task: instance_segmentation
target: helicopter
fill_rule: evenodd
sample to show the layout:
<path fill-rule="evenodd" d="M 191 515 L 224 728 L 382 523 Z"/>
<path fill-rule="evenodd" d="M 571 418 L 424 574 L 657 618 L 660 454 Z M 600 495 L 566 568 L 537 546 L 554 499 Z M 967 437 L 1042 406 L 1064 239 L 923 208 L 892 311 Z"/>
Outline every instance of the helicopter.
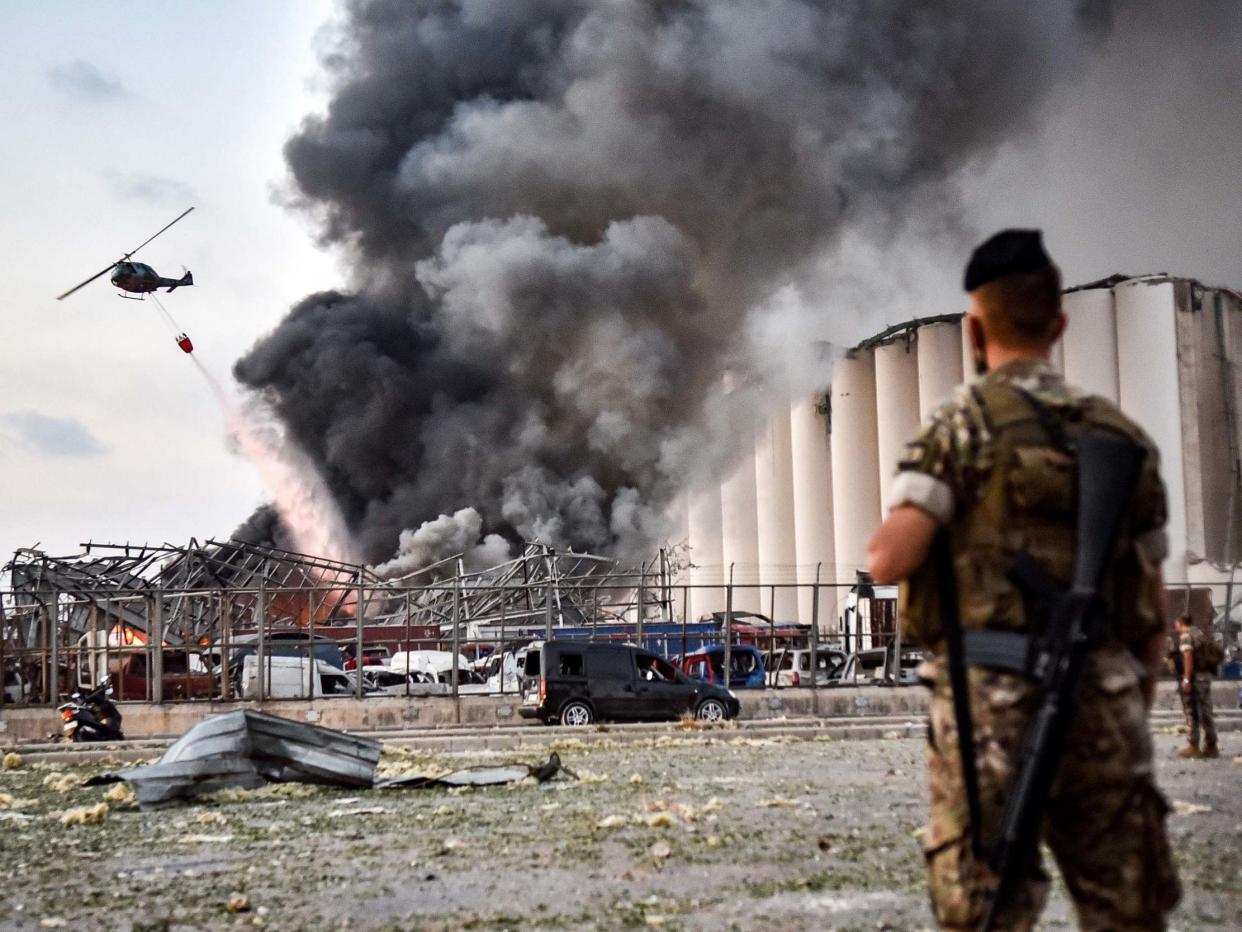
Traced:
<path fill-rule="evenodd" d="M 180 279 L 163 278 L 150 266 L 140 262 L 131 261 L 131 257 L 138 251 L 194 210 L 191 206 L 179 216 L 133 250 L 124 254 L 121 259 L 60 295 L 56 300 L 62 300 L 111 270 L 110 282 L 119 290 L 139 296 L 131 300 L 142 300 L 145 295 L 165 287 L 171 293 L 175 288 L 194 285 L 192 273 L 187 270 Z M 121 293 L 117 297 L 130 298 L 130 294 Z"/>

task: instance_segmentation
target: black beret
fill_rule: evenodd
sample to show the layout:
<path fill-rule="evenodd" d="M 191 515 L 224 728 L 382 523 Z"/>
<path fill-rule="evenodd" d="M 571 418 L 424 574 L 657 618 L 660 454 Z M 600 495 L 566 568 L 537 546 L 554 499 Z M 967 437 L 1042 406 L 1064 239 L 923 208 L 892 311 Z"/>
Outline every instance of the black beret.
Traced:
<path fill-rule="evenodd" d="M 997 233 L 975 249 L 966 267 L 964 277 L 964 289 L 968 292 L 991 282 L 1011 275 L 1038 270 L 1050 266 L 1052 261 L 1043 248 L 1041 230 L 1008 229 Z"/>

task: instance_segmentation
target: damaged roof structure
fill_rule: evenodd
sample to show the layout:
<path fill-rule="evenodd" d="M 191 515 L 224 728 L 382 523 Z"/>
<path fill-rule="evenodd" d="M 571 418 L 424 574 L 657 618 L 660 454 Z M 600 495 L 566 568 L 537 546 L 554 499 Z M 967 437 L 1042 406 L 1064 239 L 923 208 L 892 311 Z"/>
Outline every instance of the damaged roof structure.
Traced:
<path fill-rule="evenodd" d="M 381 578 L 371 568 L 238 541 L 191 541 L 187 546 L 84 543 L 82 553 L 57 557 L 35 549 L 20 549 L 2 569 L 11 583 L 0 599 L 0 619 L 7 642 L 15 648 L 40 644 L 40 627 L 54 613 L 63 641 L 72 642 L 87 633 L 121 627 L 147 636 L 157 631 L 167 645 L 210 643 L 226 631 L 254 629 L 262 618 L 267 626 L 355 629 L 361 620 L 366 626 L 399 625 L 434 627 L 447 636 L 456 626 L 464 637 L 502 625 L 510 631 L 623 620 L 639 602 L 654 603 L 668 582 L 665 554 L 642 568 L 621 569 L 613 559 L 589 554 L 556 551 L 540 543 L 527 543 L 518 557 L 481 571 L 467 572 L 459 555 L 395 578 Z"/>

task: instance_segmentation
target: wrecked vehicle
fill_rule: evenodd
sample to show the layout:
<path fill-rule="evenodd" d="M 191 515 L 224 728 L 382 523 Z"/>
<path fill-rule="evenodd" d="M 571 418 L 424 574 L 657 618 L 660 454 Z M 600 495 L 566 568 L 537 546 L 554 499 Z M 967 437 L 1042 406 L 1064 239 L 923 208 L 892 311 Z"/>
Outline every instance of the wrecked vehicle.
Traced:
<path fill-rule="evenodd" d="M 385 665 L 363 667 L 363 682 L 367 691 L 395 696 L 417 696 L 446 695 L 451 691 L 447 684 L 439 682 L 431 674 L 415 670 L 408 673 L 393 669 Z"/>
<path fill-rule="evenodd" d="M 847 652 L 834 648 L 821 648 L 814 655 L 815 664 L 812 664 L 812 651 L 808 649 L 785 650 L 777 653 L 773 663 L 773 669 L 769 671 L 769 685 L 776 687 L 808 687 L 812 685 L 812 665 L 814 669 L 813 683 L 817 687 L 827 686 L 838 678 L 847 660 Z"/>
<path fill-rule="evenodd" d="M 76 686 L 81 691 L 91 691 L 106 678 L 119 700 L 149 700 L 149 681 L 153 675 L 147 668 L 154 650 L 145 633 L 131 626 L 117 625 L 110 629 L 88 632 L 77 640 Z M 160 651 L 162 696 L 167 699 L 190 699 L 213 698 L 218 695 L 219 680 L 208 667 L 209 660 L 196 649 L 163 645 Z"/>
<path fill-rule="evenodd" d="M 925 658 L 924 652 L 918 648 L 903 647 L 901 652 L 900 671 L 896 677 L 892 676 L 893 665 L 893 652 L 891 648 L 874 648 L 853 652 L 847 659 L 829 685 L 848 686 L 891 684 L 902 685 L 914 685 L 918 684 L 917 669 Z"/>
<path fill-rule="evenodd" d="M 767 680 L 763 654 L 754 646 L 737 644 L 730 649 L 730 664 L 729 687 L 741 689 L 763 689 Z M 723 645 L 709 645 L 701 650 L 679 659 L 677 663 L 683 673 L 698 681 L 720 685 L 724 684 L 724 659 L 725 653 Z"/>
<path fill-rule="evenodd" d="M 530 645 L 526 657 L 526 671 L 537 670 L 537 688 L 528 694 L 519 708 L 521 717 L 538 719 L 545 724 L 588 725 L 598 720 L 633 721 L 673 720 L 690 713 L 702 721 L 717 722 L 736 717 L 741 707 L 734 693 L 716 685 L 694 680 L 661 657 L 633 645 L 567 640 L 553 640 Z"/>
<path fill-rule="evenodd" d="M 396 673 L 419 673 L 427 675 L 434 682 L 444 685 L 451 692 L 453 684 L 453 655 L 451 651 L 419 650 L 398 652 L 392 656 L 389 669 Z M 486 679 L 471 669 L 470 663 L 464 655 L 457 654 L 457 674 L 458 692 L 464 694 L 485 694 L 489 691 Z"/>

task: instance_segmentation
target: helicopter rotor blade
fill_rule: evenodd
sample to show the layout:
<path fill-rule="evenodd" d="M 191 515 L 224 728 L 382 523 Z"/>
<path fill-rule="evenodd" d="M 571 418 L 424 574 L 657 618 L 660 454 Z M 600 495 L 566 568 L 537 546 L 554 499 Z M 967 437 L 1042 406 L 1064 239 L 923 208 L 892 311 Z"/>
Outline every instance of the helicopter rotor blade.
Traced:
<path fill-rule="evenodd" d="M 147 240 L 131 251 L 125 254 L 125 258 L 127 259 L 182 219 L 196 208 L 190 207 L 176 218 Z"/>
<path fill-rule="evenodd" d="M 119 263 L 119 261 L 113 263 L 104 269 L 72 288 L 57 297 L 58 301 L 66 298 L 85 286 L 115 268 Z"/>

